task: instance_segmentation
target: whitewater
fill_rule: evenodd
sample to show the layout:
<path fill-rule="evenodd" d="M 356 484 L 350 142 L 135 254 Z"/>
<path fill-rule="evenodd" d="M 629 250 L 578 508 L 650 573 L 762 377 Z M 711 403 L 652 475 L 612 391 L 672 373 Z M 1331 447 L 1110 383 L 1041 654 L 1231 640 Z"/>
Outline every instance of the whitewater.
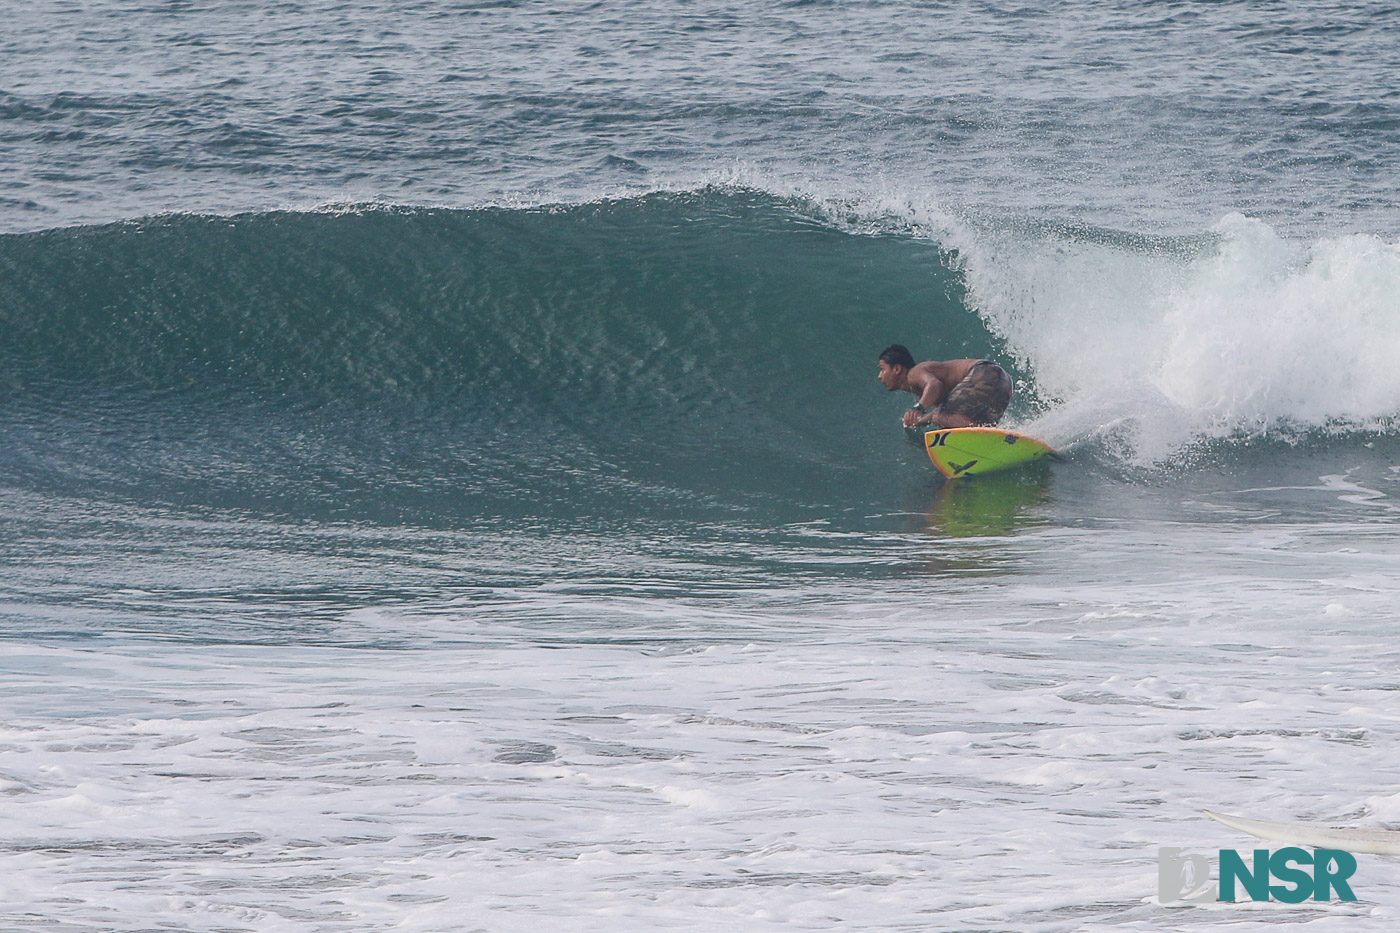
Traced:
<path fill-rule="evenodd" d="M 1358 854 L 1354 901 L 1179 904 L 1159 900 L 1159 848 L 1207 855 L 1264 845 L 1201 812 L 1375 830 L 1400 829 L 1396 520 L 1400 520 L 1400 224 L 1392 166 L 1400 148 L 1395 13 L 1384 4 L 606 3 L 511 2 L 49 3 L 15 9 L 0 44 L 0 619 L 0 927 L 50 932 L 806 930 L 1391 930 L 1400 911 L 1395 859 Z M 1059 446 L 1063 464 L 944 484 L 875 377 L 875 355 L 896 341 L 923 358 L 994 358 L 1018 380 L 1006 424 Z"/>

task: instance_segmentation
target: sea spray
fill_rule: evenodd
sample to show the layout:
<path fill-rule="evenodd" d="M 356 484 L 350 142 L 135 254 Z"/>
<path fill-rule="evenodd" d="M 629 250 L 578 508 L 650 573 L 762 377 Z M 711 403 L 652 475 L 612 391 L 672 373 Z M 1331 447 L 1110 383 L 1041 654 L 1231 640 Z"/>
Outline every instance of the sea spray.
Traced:
<path fill-rule="evenodd" d="M 1183 238 L 1130 237 L 1106 231 L 1017 226 L 980 231 L 959 245 L 965 264 L 970 302 L 1030 372 L 1045 410 L 1033 426 L 1065 445 L 1132 420 L 1138 442 L 1119 452 L 1140 465 L 1161 462 L 1211 439 L 1383 428 L 1400 412 L 1400 374 L 1387 359 L 1400 339 L 1400 248 L 1373 236 L 1328 237 L 1309 244 L 1288 241 L 1261 221 L 1231 214 L 1207 236 Z"/>

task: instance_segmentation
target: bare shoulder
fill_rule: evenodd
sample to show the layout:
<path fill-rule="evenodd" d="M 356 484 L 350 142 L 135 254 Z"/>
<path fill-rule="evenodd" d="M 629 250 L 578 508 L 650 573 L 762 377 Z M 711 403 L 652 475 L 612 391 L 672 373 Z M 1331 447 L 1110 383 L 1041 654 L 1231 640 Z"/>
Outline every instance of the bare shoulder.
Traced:
<path fill-rule="evenodd" d="M 918 363 L 910 369 L 908 374 L 911 385 L 921 389 L 934 381 L 942 383 L 946 381 L 945 373 L 942 368 L 944 364 L 938 361 L 927 361 Z"/>

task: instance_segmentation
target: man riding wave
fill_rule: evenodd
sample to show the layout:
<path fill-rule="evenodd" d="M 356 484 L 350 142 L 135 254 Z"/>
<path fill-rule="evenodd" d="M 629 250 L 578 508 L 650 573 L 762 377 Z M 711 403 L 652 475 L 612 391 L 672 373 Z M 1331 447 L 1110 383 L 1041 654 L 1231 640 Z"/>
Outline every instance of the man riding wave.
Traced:
<path fill-rule="evenodd" d="M 909 349 L 895 343 L 880 353 L 878 379 L 890 391 L 908 391 L 919 399 L 903 416 L 904 427 L 930 426 L 944 428 L 994 425 L 1001 419 L 1012 396 L 1014 384 L 1008 373 L 995 363 L 980 359 L 915 362 Z"/>

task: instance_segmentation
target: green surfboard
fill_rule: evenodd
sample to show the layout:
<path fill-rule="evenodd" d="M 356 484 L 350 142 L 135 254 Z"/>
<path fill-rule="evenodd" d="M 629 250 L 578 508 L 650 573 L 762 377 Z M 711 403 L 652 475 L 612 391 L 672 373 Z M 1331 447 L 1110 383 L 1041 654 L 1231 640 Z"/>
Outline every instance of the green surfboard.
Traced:
<path fill-rule="evenodd" d="M 1053 449 L 1041 441 L 1001 429 L 988 427 L 969 427 L 931 430 L 925 434 L 925 444 L 928 454 L 935 467 L 948 478 L 978 475 L 1007 469 L 1034 462 L 1046 457 L 1060 459 Z"/>

